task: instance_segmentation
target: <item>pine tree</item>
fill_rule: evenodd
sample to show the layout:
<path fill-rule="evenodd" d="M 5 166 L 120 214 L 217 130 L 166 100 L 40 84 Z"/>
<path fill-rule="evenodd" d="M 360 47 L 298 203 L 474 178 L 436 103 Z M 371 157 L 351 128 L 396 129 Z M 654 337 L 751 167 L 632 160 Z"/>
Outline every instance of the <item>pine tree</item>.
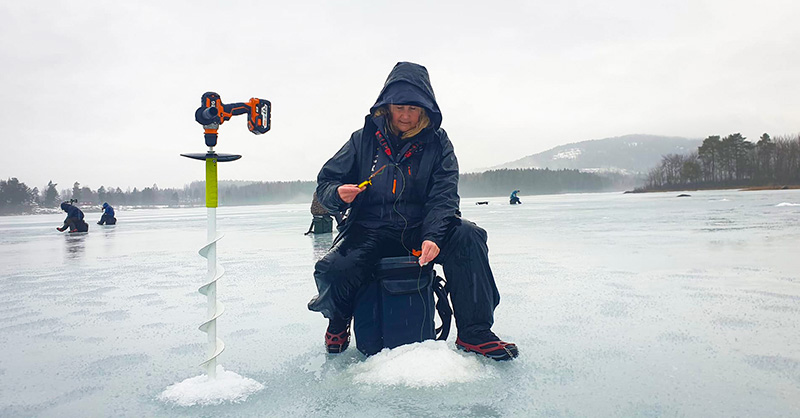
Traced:
<path fill-rule="evenodd" d="M 0 213 L 18 213 L 25 212 L 30 210 L 30 206 L 33 201 L 33 197 L 31 189 L 21 182 L 16 178 L 11 178 L 6 181 L 0 180 Z"/>
<path fill-rule="evenodd" d="M 43 197 L 43 203 L 44 207 L 50 208 L 55 207 L 59 199 L 59 194 L 56 188 L 57 184 L 49 181 Z"/>
<path fill-rule="evenodd" d="M 79 202 L 80 202 L 81 198 L 81 189 L 80 184 L 79 182 L 75 182 L 73 186 L 72 193 L 72 199 L 74 199 Z"/>
<path fill-rule="evenodd" d="M 105 188 L 102 185 L 98 188 L 97 193 L 98 199 L 98 203 L 102 203 L 107 201 L 107 192 Z"/>

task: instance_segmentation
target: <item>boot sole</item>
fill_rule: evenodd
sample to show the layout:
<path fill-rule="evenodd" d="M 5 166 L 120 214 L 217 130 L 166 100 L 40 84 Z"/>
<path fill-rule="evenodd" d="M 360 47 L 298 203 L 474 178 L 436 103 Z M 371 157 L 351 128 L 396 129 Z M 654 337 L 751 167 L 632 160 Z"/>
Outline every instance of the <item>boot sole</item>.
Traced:
<path fill-rule="evenodd" d="M 339 345 L 330 345 L 326 346 L 327 352 L 330 354 L 338 354 L 343 352 L 349 347 L 349 343 L 345 343 L 347 344 Z"/>
<path fill-rule="evenodd" d="M 467 352 L 472 352 L 479 355 L 498 361 L 505 361 L 515 359 L 518 355 L 518 348 L 514 345 L 510 345 L 502 348 L 503 351 L 496 354 L 486 353 L 482 353 L 456 343 L 457 349 Z"/>

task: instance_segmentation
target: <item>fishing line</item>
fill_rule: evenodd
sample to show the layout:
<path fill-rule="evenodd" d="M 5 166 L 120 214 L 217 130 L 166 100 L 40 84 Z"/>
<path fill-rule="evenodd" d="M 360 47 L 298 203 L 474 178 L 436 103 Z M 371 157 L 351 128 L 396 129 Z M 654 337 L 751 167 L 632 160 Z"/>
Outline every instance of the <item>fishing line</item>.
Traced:
<path fill-rule="evenodd" d="M 408 221 L 397 209 L 397 204 L 405 189 L 406 183 L 406 179 L 403 171 L 396 163 L 392 166 L 401 174 L 402 184 L 401 189 L 394 202 L 393 207 L 393 211 L 404 220 L 404 226 L 401 232 L 401 244 L 406 251 L 408 253 L 413 255 L 413 251 L 407 248 L 404 241 L 404 235 L 408 226 Z M 423 320 L 421 321 L 420 334 L 420 341 L 422 341 L 424 334 L 425 320 L 427 317 L 428 312 L 426 300 L 422 293 L 420 286 L 421 282 L 421 277 L 423 270 L 423 266 L 420 264 L 417 282 L 417 291 L 422 303 L 423 313 Z"/>

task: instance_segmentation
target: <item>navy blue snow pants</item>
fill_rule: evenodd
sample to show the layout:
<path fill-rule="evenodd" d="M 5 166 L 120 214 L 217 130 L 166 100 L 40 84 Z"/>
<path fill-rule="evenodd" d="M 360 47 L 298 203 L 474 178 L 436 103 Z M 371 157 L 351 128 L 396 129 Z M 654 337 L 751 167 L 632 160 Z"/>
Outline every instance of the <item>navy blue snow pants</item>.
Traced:
<path fill-rule="evenodd" d="M 64 226 L 69 228 L 70 232 L 88 232 L 88 224 L 83 220 L 76 217 L 70 217 L 64 220 Z"/>
<path fill-rule="evenodd" d="M 421 242 L 419 227 L 404 231 L 388 228 L 369 229 L 355 224 L 348 227 L 326 255 L 316 263 L 314 275 L 319 294 L 308 303 L 309 310 L 320 312 L 327 318 L 350 318 L 353 313 L 355 297 L 360 288 L 372 280 L 374 267 L 381 258 L 385 257 L 409 255 L 412 249 L 420 250 Z M 489 264 L 486 231 L 470 221 L 456 218 L 449 226 L 444 238 L 440 244 L 440 253 L 434 262 L 443 266 L 459 336 L 465 339 L 489 330 L 493 324 L 493 312 L 501 299 Z"/>

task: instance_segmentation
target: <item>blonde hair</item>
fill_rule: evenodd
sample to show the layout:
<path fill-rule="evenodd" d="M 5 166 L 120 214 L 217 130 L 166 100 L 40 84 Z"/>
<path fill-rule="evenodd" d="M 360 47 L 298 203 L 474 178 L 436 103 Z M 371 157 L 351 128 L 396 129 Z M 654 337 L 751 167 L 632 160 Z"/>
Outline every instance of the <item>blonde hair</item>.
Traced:
<path fill-rule="evenodd" d="M 400 137 L 402 139 L 410 138 L 420 133 L 424 129 L 430 125 L 430 120 L 424 107 L 418 106 L 420 109 L 420 117 L 417 125 L 413 128 L 403 133 Z M 388 106 L 380 106 L 373 114 L 374 117 L 387 115 L 391 117 L 391 112 Z M 391 133 L 398 136 L 398 133 L 389 119 L 387 126 Z"/>

